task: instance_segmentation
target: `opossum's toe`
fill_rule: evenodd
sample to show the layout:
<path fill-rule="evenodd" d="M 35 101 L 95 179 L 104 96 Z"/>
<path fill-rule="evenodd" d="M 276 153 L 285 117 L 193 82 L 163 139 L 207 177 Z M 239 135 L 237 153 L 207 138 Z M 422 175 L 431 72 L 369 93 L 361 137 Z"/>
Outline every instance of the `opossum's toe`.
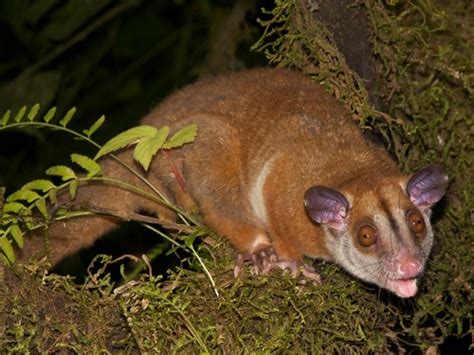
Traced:
<path fill-rule="evenodd" d="M 250 261 L 252 265 L 253 274 L 267 274 L 274 269 L 280 269 L 289 271 L 292 276 L 296 278 L 302 274 L 303 278 L 300 282 L 305 285 L 307 281 L 317 284 L 321 284 L 321 278 L 319 274 L 313 266 L 293 260 L 288 260 L 280 259 L 270 244 L 265 248 L 260 248 L 258 252 L 251 254 L 238 253 L 234 270 L 234 276 L 237 277 L 241 274 L 245 261 Z"/>

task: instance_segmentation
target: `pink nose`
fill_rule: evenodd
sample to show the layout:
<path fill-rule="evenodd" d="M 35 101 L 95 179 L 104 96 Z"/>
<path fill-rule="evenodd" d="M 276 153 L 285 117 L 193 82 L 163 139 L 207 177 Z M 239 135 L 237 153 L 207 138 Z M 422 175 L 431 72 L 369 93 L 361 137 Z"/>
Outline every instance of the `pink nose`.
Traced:
<path fill-rule="evenodd" d="M 411 257 L 406 257 L 401 260 L 400 259 L 399 269 L 399 273 L 402 278 L 406 279 L 413 278 L 419 275 L 422 270 L 422 264 L 417 260 Z"/>

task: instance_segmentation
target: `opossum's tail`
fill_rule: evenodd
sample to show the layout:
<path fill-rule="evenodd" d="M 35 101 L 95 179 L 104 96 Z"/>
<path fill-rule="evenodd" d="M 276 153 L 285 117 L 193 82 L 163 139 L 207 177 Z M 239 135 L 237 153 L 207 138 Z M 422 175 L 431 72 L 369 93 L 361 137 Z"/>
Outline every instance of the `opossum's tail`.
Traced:
<path fill-rule="evenodd" d="M 175 219 L 175 213 L 157 202 L 125 189 L 97 182 L 80 185 L 76 197 L 71 201 L 69 194 L 65 192 L 58 194 L 58 204 L 72 209 L 89 210 L 102 213 L 97 215 L 82 217 L 75 217 L 49 225 L 47 229 L 31 233 L 26 238 L 24 248 L 17 254 L 19 262 L 26 262 L 32 259 L 47 255 L 52 267 L 67 256 L 90 246 L 103 235 L 118 226 L 122 220 L 116 216 L 125 217 L 130 214 L 145 211 L 149 215 L 153 215 L 168 221 Z M 120 164 L 110 158 L 106 158 L 101 163 L 104 175 L 130 184 L 151 193 L 154 191 Z M 166 190 L 154 174 L 149 174 L 146 179 L 159 191 L 171 200 L 170 194 Z M 133 162 L 131 151 L 124 151 L 118 157 L 138 170 L 137 165 Z"/>

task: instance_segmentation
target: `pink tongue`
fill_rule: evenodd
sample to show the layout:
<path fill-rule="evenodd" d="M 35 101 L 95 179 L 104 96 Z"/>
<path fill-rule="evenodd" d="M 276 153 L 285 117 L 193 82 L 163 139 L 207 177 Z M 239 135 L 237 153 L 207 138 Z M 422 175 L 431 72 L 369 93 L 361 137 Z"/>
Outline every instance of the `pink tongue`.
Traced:
<path fill-rule="evenodd" d="M 411 279 L 407 280 L 391 280 L 390 283 L 392 284 L 393 290 L 399 297 L 407 298 L 409 297 L 413 297 L 417 292 L 417 286 L 416 279 Z"/>

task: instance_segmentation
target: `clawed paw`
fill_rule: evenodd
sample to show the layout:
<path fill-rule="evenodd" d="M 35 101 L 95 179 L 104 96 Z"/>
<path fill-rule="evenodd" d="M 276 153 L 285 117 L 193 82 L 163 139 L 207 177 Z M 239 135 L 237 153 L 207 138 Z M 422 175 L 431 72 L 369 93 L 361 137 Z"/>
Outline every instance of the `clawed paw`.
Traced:
<path fill-rule="evenodd" d="M 305 284 L 307 280 L 316 284 L 321 284 L 321 278 L 318 272 L 310 265 L 292 260 L 286 260 L 280 259 L 271 246 L 261 248 L 258 252 L 251 254 L 245 254 L 239 253 L 237 256 L 236 263 L 234 269 L 234 276 L 237 277 L 241 274 L 243 266 L 246 261 L 250 261 L 252 264 L 252 269 L 254 274 L 267 274 L 274 269 L 281 269 L 289 272 L 295 279 L 301 275 L 305 278 L 300 282 Z"/>
<path fill-rule="evenodd" d="M 306 279 L 313 283 L 317 284 L 321 284 L 321 278 L 319 274 L 314 267 L 305 263 L 294 261 L 283 260 L 279 260 L 272 264 L 272 268 L 279 268 L 290 273 L 292 277 L 297 278 L 301 275 L 305 278 L 299 281 L 303 284 L 306 284 Z"/>
<path fill-rule="evenodd" d="M 269 245 L 265 245 L 258 248 L 259 250 L 252 254 L 247 254 L 239 253 L 237 256 L 236 263 L 234 269 L 234 276 L 237 277 L 241 274 L 244 263 L 248 261 L 252 262 L 253 270 L 253 274 L 265 274 L 271 271 L 271 264 L 279 259 L 278 258 L 272 247 Z"/>

